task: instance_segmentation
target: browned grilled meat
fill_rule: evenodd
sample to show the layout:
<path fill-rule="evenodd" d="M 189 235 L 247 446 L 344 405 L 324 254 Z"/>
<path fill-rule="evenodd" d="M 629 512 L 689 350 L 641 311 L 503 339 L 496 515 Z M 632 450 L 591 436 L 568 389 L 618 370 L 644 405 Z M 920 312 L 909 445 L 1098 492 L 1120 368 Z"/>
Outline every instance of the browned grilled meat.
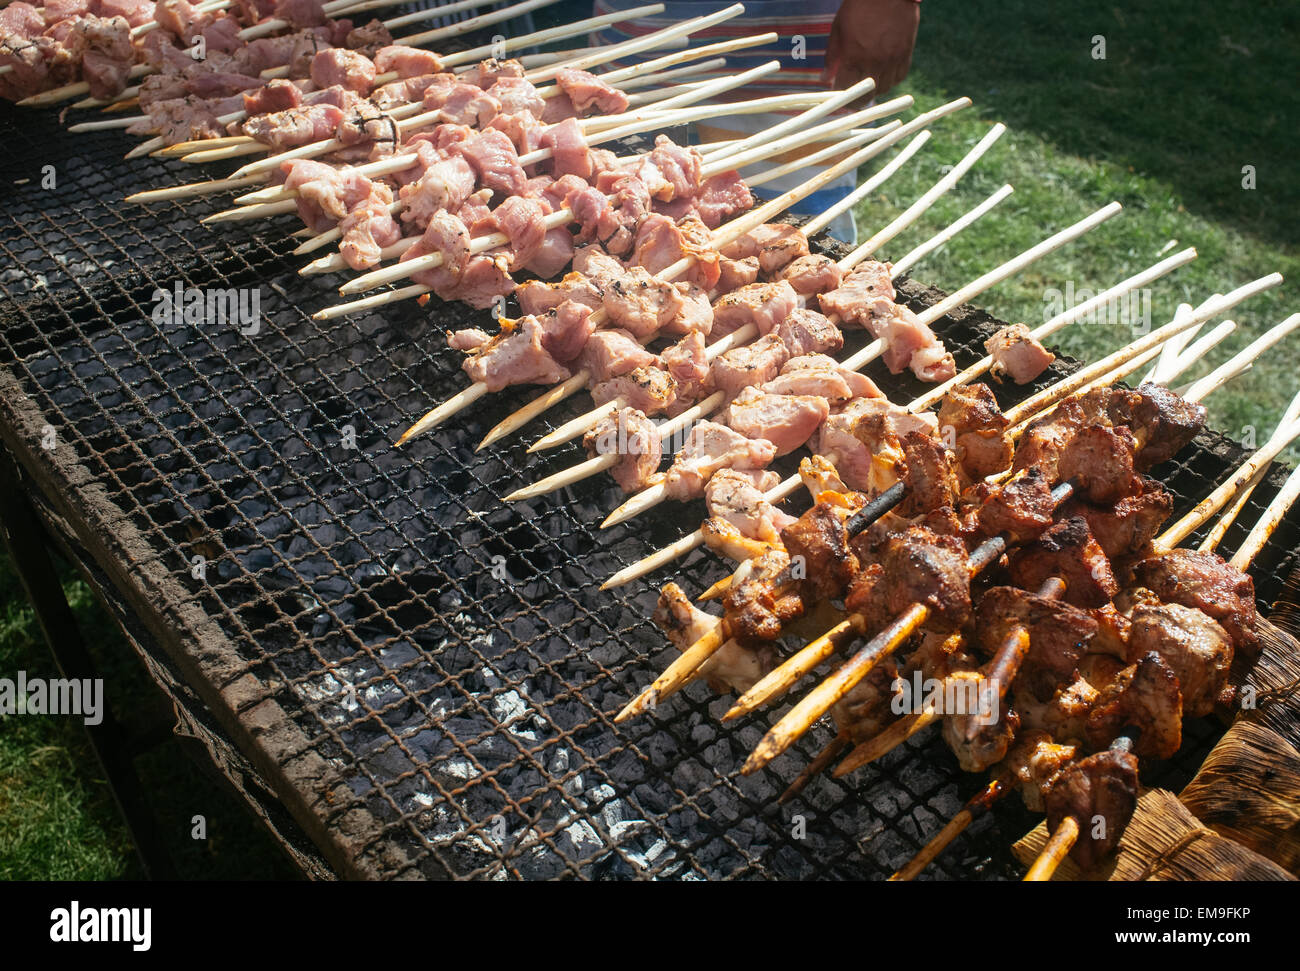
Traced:
<path fill-rule="evenodd" d="M 1119 590 L 1107 558 L 1082 517 L 1074 517 L 1057 523 L 1045 531 L 1035 540 L 1018 549 L 1010 560 L 1010 571 L 1015 584 L 1026 589 L 1037 589 L 1050 577 L 1056 576 L 1065 580 L 1066 588 L 1063 599 L 1073 605 L 1086 608 L 1101 606 L 1110 600 Z"/>
<path fill-rule="evenodd" d="M 1057 475 L 1060 480 L 1071 480 L 1076 486 L 1077 492 L 1089 501 L 1098 504 L 1112 504 L 1133 492 L 1136 487 L 1134 468 L 1137 441 L 1132 431 L 1124 425 L 1109 426 L 1097 424 L 1080 428 L 1059 454 Z"/>
<path fill-rule="evenodd" d="M 1137 581 L 1149 588 L 1163 601 L 1199 609 L 1220 623 L 1229 634 L 1238 649 L 1251 653 L 1258 649 L 1257 620 L 1253 582 L 1249 576 L 1233 567 L 1215 553 L 1176 549 L 1162 556 L 1148 558 L 1138 563 L 1134 570 Z"/>
<path fill-rule="evenodd" d="M 954 450 L 962 469 L 971 480 L 978 480 L 1006 469 L 1011 463 L 1014 449 L 1010 437 L 1006 434 L 1009 423 L 1002 413 L 992 392 L 986 384 L 978 383 L 951 388 L 942 398 L 938 410 L 939 434 Z"/>
<path fill-rule="evenodd" d="M 1207 412 L 1203 405 L 1186 401 L 1168 389 L 1158 385 L 1143 384 L 1133 393 L 1136 399 L 1125 399 L 1131 409 L 1130 414 L 1120 419 L 1132 429 L 1141 443 L 1137 464 L 1138 470 L 1145 470 L 1169 459 L 1196 436 L 1204 428 Z"/>
<path fill-rule="evenodd" d="M 1085 731 L 1091 748 L 1101 748 L 1132 727 L 1138 730 L 1133 752 L 1140 757 L 1170 758 L 1180 749 L 1182 720 L 1184 714 L 1183 699 L 1177 675 L 1158 653 L 1150 652 L 1118 672 L 1110 682 L 1101 688 L 1087 717 Z"/>
<path fill-rule="evenodd" d="M 898 511 L 903 517 L 920 515 L 942 507 L 955 505 L 960 492 L 955 459 L 940 440 L 930 435 L 912 431 L 903 435 L 900 440 L 904 456 L 904 469 L 903 478 L 908 488 L 907 494 Z"/>
<path fill-rule="evenodd" d="M 1016 684 L 1039 700 L 1049 700 L 1058 685 L 1070 680 L 1097 630 L 1097 622 L 1088 612 L 1057 600 L 1037 596 L 1015 587 L 1002 586 L 989 589 L 980 600 L 973 617 L 975 647 L 985 657 L 996 655 L 1015 627 L 1024 627 L 1029 635 L 1029 650 L 1020 666 Z"/>
<path fill-rule="evenodd" d="M 1139 491 L 1122 499 L 1111 507 L 1096 506 L 1078 498 L 1071 498 L 1061 509 L 1062 518 L 1081 516 L 1086 519 L 1095 538 L 1108 558 L 1113 559 L 1138 554 L 1148 549 L 1151 541 L 1172 512 L 1173 497 L 1154 481 L 1139 477 Z"/>
<path fill-rule="evenodd" d="M 987 491 L 987 496 L 981 504 L 978 516 L 980 531 L 987 536 L 1005 534 L 1011 544 L 1021 544 L 1036 537 L 1052 525 L 1055 505 L 1049 480 L 1037 467 L 1031 467 L 1020 471 L 1001 484 L 993 487 L 976 487 L 976 495 Z"/>
<path fill-rule="evenodd" d="M 1080 833 L 1070 855 L 1085 871 L 1092 870 L 1115 851 L 1136 807 L 1138 791 L 1138 765 L 1136 757 L 1128 752 L 1107 749 L 1064 767 L 1046 795 L 1045 804 L 1049 832 L 1055 832 L 1065 818 L 1072 817 L 1078 822 Z"/>
<path fill-rule="evenodd" d="M 895 616 L 916 602 L 930 607 L 931 615 L 926 627 L 936 630 L 953 630 L 965 623 L 971 611 L 970 574 L 965 545 L 956 537 L 939 535 L 924 527 L 912 526 L 885 540 L 875 552 L 884 575 L 876 586 L 889 617 Z"/>
<path fill-rule="evenodd" d="M 795 589 L 782 589 L 772 578 L 757 578 L 733 585 L 723 597 L 724 616 L 730 636 L 743 646 L 754 647 L 758 642 L 778 640 L 785 623 L 803 615 L 805 604 Z"/>
<path fill-rule="evenodd" d="M 1226 631 L 1213 619 L 1199 610 L 1177 603 L 1138 603 L 1130 613 L 1129 657 L 1134 660 L 1153 652 L 1159 655 L 1176 675 L 1182 693 L 1184 714 L 1191 717 L 1209 714 L 1217 705 L 1231 701 L 1233 690 L 1227 681 L 1233 655 L 1232 641 Z"/>
<path fill-rule="evenodd" d="M 1031 812 L 1040 813 L 1044 811 L 1045 794 L 1062 770 L 1077 758 L 1079 751 L 1076 745 L 1058 743 L 1046 732 L 1039 730 L 1020 731 L 1007 755 L 993 774 L 1019 787 L 1025 805 Z"/>
<path fill-rule="evenodd" d="M 761 645 L 755 651 L 729 640 L 701 666 L 700 671 L 713 691 L 720 693 L 733 691 L 739 694 L 749 689 L 771 668 L 775 655 L 772 645 Z M 652 618 L 678 650 L 685 651 L 718 623 L 718 618 L 696 607 L 677 584 L 669 582 L 663 588 Z"/>
<path fill-rule="evenodd" d="M 810 589 L 812 598 L 823 599 L 841 596 L 859 569 L 859 561 L 850 545 L 844 521 L 845 507 L 828 501 L 818 503 L 782 530 L 782 541 L 791 558 L 792 570 L 796 563 L 803 563 L 803 580 Z"/>

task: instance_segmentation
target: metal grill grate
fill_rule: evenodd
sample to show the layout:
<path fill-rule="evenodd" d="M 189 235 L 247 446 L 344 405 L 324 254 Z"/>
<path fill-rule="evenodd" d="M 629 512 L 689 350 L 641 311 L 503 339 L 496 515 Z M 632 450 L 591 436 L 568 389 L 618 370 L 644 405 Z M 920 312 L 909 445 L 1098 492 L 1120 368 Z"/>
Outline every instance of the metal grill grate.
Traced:
<path fill-rule="evenodd" d="M 47 115 L 4 113 L 2 179 L 17 185 L 0 223 L 1 363 L 13 377 L 0 404 L 49 426 L 120 515 L 104 528 L 136 531 L 145 544 L 129 575 L 165 571 L 175 601 L 196 603 L 226 638 L 216 649 L 186 628 L 175 632 L 182 652 L 220 651 L 228 682 L 252 674 L 263 691 L 233 713 L 256 739 L 255 701 L 274 698 L 297 733 L 271 771 L 298 814 L 341 866 L 366 875 L 497 878 L 855 878 L 886 875 L 907 859 L 981 782 L 960 772 L 938 737 L 925 735 L 845 780 L 819 779 L 786 808 L 774 800 L 831 736 L 820 727 L 755 778 L 735 771 L 774 718 L 767 710 L 724 729 L 717 720 L 729 703 L 696 684 L 654 717 L 614 729 L 611 715 L 672 653 L 648 620 L 656 595 L 647 581 L 605 594 L 595 588 L 607 575 L 697 524 L 697 506 L 663 505 L 650 520 L 600 533 L 595 527 L 618 493 L 608 478 L 592 479 L 549 499 L 507 507 L 496 497 L 574 460 L 568 448 L 542 462 L 524 456 L 520 438 L 482 455 L 472 450 L 485 431 L 522 400 L 519 394 L 493 396 L 399 453 L 389 444 L 414 416 L 465 383 L 441 332 L 477 317 L 463 308 L 403 303 L 366 316 L 319 324 L 309 314 L 333 300 L 333 279 L 299 279 L 285 223 L 208 230 L 194 221 L 216 204 L 139 209 L 120 202 L 126 193 L 191 174 L 146 160 L 118 161 L 126 143 L 113 135 L 68 136 Z M 1007 848 L 1034 820 L 1008 804 L 976 825 L 928 871 L 929 877 L 1003 877 L 1017 872 Z M 152 293 L 181 286 L 260 287 L 260 332 L 249 337 L 218 321 L 154 322 Z M 1160 473 L 1186 510 L 1241 453 L 1231 443 L 1206 435 Z M 1178 761 L 1148 768 L 1147 782 L 1178 786 L 1192 775 L 1219 732 L 1207 723 L 1193 726 Z M 979 312 L 959 312 L 940 327 L 962 366 L 973 359 L 996 322 Z M 1260 596 L 1270 599 L 1295 560 L 1295 521 L 1285 525 L 1262 562 Z M 697 551 L 671 575 L 692 593 L 723 575 L 718 560 Z M 896 400 L 909 400 L 921 386 L 873 366 L 868 373 Z M 12 431 L 9 444 L 29 466 L 42 461 L 39 444 Z M 916 307 L 938 299 L 938 292 L 910 282 L 900 289 Z M 57 189 L 39 189 L 40 165 L 55 165 Z M 1274 491 L 1274 481 L 1248 507 L 1247 522 Z M 195 556 L 206 558 L 205 579 L 190 575 Z M 807 831 L 793 838 L 797 814 Z"/>

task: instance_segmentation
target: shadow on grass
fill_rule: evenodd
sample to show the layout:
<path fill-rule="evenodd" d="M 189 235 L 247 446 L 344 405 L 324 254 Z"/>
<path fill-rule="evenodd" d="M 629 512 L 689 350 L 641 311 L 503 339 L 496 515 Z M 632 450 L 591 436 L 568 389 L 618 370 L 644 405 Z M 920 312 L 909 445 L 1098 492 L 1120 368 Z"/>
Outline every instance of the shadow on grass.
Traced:
<path fill-rule="evenodd" d="M 1064 151 L 1087 158 L 1104 159 L 1168 183 L 1188 208 L 1289 248 L 1296 245 L 1295 219 L 1300 205 L 1300 91 L 1295 84 L 1299 67 L 1300 7 L 1282 0 L 1186 0 L 1177 4 L 1042 3 L 1037 0 L 965 0 L 960 4 L 925 4 L 913 67 L 913 80 L 927 87 L 938 86 L 952 96 L 968 94 L 985 116 L 1037 135 Z M 1243 188 L 1243 166 L 1253 166 L 1258 186 L 1251 192 Z M 1105 59 L 1093 58 L 1097 37 L 1104 38 Z"/>

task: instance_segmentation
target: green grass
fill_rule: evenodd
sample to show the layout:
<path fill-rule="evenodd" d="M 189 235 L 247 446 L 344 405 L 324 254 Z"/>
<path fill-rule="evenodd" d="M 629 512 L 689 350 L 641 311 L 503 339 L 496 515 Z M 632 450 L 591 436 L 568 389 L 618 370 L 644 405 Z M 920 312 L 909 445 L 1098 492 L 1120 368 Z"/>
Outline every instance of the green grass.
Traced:
<path fill-rule="evenodd" d="M 93 880 L 141 878 L 142 871 L 79 719 L 22 715 L 0 718 L 0 880 L 71 879 Z M 241 805 L 200 771 L 172 739 L 136 759 L 136 768 L 167 848 L 180 875 L 190 878 L 257 878 L 292 877 L 296 872 Z M 105 696 L 130 737 L 172 715 L 116 626 L 81 579 L 66 570 L 62 577 L 64 590 L 105 684 Z M 58 678 L 57 670 L 9 559 L 0 551 L 0 675 L 11 678 L 21 669 L 31 677 Z M 190 818 L 198 812 L 208 821 L 208 840 L 200 842 L 190 838 Z"/>
<path fill-rule="evenodd" d="M 864 238 L 920 195 L 1000 120 L 1010 129 L 960 184 L 883 253 L 896 257 L 973 207 L 1006 182 L 1016 187 L 1013 196 L 911 271 L 915 277 L 951 290 L 1114 199 L 1123 204 L 1124 212 L 974 301 L 1005 319 L 1042 323 L 1049 288 L 1103 289 L 1153 264 L 1169 242 L 1198 248 L 1199 259 L 1152 285 L 1152 327 L 1167 322 L 1179 302 L 1197 302 L 1275 270 L 1288 279 L 1281 287 L 1240 305 L 1232 315 L 1240 328 L 1188 376 L 1198 376 L 1300 307 L 1296 297 L 1300 268 L 1294 220 L 1300 212 L 1300 105 L 1293 40 L 1300 31 L 1300 10 L 1282 3 L 1194 1 L 1137 10 L 1134 5 L 1042 4 L 1017 0 L 969 0 L 959 5 L 925 6 L 911 75 L 893 94 L 910 93 L 923 110 L 965 94 L 976 104 L 935 124 L 933 139 L 909 166 L 858 207 L 859 231 Z M 1261 358 L 1253 369 L 1207 399 L 1213 425 L 1236 437 L 1250 424 L 1263 438 L 1300 385 L 1299 334 Z M 1128 328 L 1098 323 L 1068 327 L 1053 339 L 1065 352 L 1091 361 L 1132 339 Z M 1106 37 L 1106 60 L 1091 58 L 1093 35 Z M 1257 188 L 1242 189 L 1244 165 L 1256 166 Z"/>

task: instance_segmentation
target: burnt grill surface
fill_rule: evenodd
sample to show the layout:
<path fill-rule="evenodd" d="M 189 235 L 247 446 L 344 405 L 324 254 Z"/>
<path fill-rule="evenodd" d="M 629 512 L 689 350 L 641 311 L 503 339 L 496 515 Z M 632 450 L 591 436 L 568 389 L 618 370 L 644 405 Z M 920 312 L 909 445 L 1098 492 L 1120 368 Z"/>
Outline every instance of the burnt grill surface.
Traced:
<path fill-rule="evenodd" d="M 194 167 L 119 158 L 132 143 L 114 134 L 68 136 L 49 114 L 3 108 L 1 175 L 10 195 L 0 222 L 0 361 L 35 408 L 146 543 L 150 554 L 221 627 L 235 672 L 254 674 L 344 788 L 322 798 L 328 783 L 285 772 L 339 858 L 378 860 L 370 873 L 388 877 L 555 878 L 856 878 L 885 876 L 905 862 L 982 783 L 963 773 L 933 732 L 843 780 L 819 779 L 785 808 L 774 799 L 832 736 L 823 724 L 755 778 L 736 771 L 778 712 L 763 711 L 724 729 L 717 720 L 730 702 L 693 685 L 655 716 L 615 728 L 611 717 L 674 653 L 648 621 L 658 584 L 674 578 L 693 595 L 724 574 L 722 563 L 702 550 L 646 580 L 604 594 L 596 588 L 607 575 L 698 525 L 700 505 L 666 504 L 632 524 L 602 532 L 595 527 L 620 496 L 604 475 L 548 498 L 506 507 L 497 497 L 576 460 L 573 446 L 533 459 L 522 452 L 547 423 L 479 455 L 473 449 L 484 433 L 537 389 L 490 396 L 402 451 L 390 445 L 415 417 L 466 384 L 443 331 L 481 321 L 464 307 L 404 302 L 367 315 L 317 324 L 309 314 L 333 301 L 338 277 L 300 279 L 288 236 L 293 220 L 203 228 L 196 219 L 225 206 L 227 197 L 143 208 L 120 201 L 129 192 L 200 177 Z M 1008 847 L 1035 822 L 1016 802 L 980 820 L 926 872 L 932 878 L 1000 878 L 1019 874 Z M 258 334 L 242 335 L 233 321 L 153 319 L 155 290 L 182 287 L 257 287 L 262 301 Z M 1207 433 L 1158 473 L 1186 511 L 1241 456 L 1236 445 Z M 1000 324 L 981 312 L 961 310 L 937 327 L 963 367 L 982 353 L 982 340 Z M 1147 767 L 1144 782 L 1181 787 L 1222 729 L 1198 721 L 1176 761 Z M 1263 603 L 1294 564 L 1295 521 L 1279 531 L 1255 574 Z M 895 401 L 909 400 L 921 386 L 874 363 L 867 371 Z M 908 281 L 899 291 L 918 309 L 942 294 Z M 1242 515 L 1248 525 L 1279 484 L 1277 471 Z M 361 807 L 375 823 L 340 834 L 341 821 Z M 586 408 L 582 394 L 550 414 L 559 422 Z M 1000 389 L 1004 407 L 1034 389 Z M 54 165 L 57 187 L 41 188 L 44 165 Z M 1044 380 L 1055 380 L 1071 362 L 1057 362 Z M 194 557 L 203 557 L 206 577 L 194 579 Z M 21 457 L 40 443 L 10 442 Z"/>

